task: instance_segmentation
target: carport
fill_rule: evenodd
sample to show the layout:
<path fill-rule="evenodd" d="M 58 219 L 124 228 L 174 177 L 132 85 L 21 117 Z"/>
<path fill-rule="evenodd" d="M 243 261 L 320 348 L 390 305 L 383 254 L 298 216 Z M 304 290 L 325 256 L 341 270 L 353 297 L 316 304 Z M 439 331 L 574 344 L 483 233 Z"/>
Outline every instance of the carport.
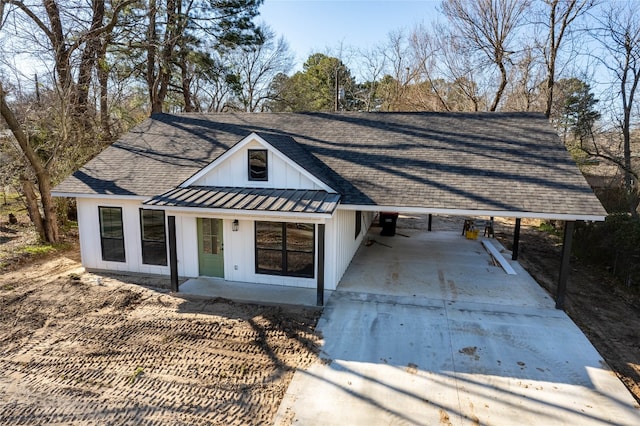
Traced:
<path fill-rule="evenodd" d="M 496 239 L 480 237 L 476 240 L 465 239 L 459 231 L 426 232 L 415 229 L 400 229 L 394 237 L 379 235 L 380 228 L 372 227 L 336 290 L 341 291 L 395 296 L 510 305 L 516 303 L 525 306 L 548 306 L 551 299 L 516 261 L 510 260 L 511 252 L 506 251 Z M 516 275 L 508 275 L 485 248 L 482 241 L 495 247 L 498 253 L 515 271 Z"/>
<path fill-rule="evenodd" d="M 428 217 L 427 232 L 432 232 L 432 222 L 437 219 L 437 215 L 442 215 L 459 217 L 460 230 L 465 220 L 471 220 L 477 223 L 482 224 L 489 221 L 493 222 L 495 217 L 515 218 L 515 224 L 513 230 L 512 251 L 503 255 L 503 260 L 510 259 L 516 266 L 518 261 L 521 220 L 525 218 L 562 221 L 564 225 L 560 272 L 558 278 L 557 293 L 555 297 L 555 309 L 563 309 L 570 269 L 570 256 L 575 225 L 576 221 L 604 221 L 604 216 L 596 214 L 538 213 L 518 211 L 470 211 L 454 209 L 437 209 L 411 208 L 395 206 L 386 206 L 383 210 L 409 214 L 424 215 Z M 406 274 L 410 270 L 411 260 L 417 257 L 422 262 L 435 262 L 448 256 L 457 264 L 456 270 L 461 271 L 473 266 L 466 265 L 464 255 L 450 247 L 434 233 L 432 238 L 425 239 L 422 233 L 412 233 L 421 237 L 414 241 L 402 241 L 402 239 L 412 237 L 406 235 L 407 230 L 403 230 L 401 234 L 391 237 L 375 234 L 371 232 L 367 239 L 378 247 L 393 247 L 396 241 L 396 253 L 390 256 L 397 264 L 399 273 Z M 361 286 L 353 283 L 359 280 L 348 277 L 350 270 L 352 275 L 363 276 L 353 271 L 361 261 L 357 256 L 351 261 L 355 266 L 346 272 L 340 285 L 348 287 L 352 285 Z M 362 281 L 368 283 L 379 283 L 380 274 L 363 270 L 364 275 L 372 278 Z M 374 270 L 388 259 L 383 254 L 377 263 L 369 263 Z M 386 290 L 378 289 L 383 293 L 389 290 L 393 291 L 393 285 L 389 284 L 382 287 Z M 375 211 L 375 208 L 360 205 L 359 209 Z M 370 250 L 360 247 L 359 251 L 373 252 L 375 257 L 377 250 Z M 444 280 L 447 285 L 449 280 L 439 276 L 438 280 Z M 601 207 L 598 202 L 594 211 L 598 211 Z M 390 279 L 390 283 L 395 281 L 393 275 Z M 481 236 L 484 229 L 478 229 Z M 422 245 L 423 239 L 427 246 Z M 428 251 L 429 256 L 423 256 Z M 458 232 L 459 236 L 465 232 Z M 492 255 L 487 254 L 490 260 Z"/>

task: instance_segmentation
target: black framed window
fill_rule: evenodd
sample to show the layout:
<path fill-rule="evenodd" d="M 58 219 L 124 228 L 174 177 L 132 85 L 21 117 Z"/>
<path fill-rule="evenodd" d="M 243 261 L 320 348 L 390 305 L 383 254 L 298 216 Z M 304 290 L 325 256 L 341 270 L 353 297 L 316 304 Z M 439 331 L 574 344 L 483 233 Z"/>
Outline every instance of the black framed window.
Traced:
<path fill-rule="evenodd" d="M 158 210 L 140 209 L 142 260 L 143 264 L 158 265 L 167 266 L 167 251 L 166 240 L 165 217 L 164 211 Z"/>
<path fill-rule="evenodd" d="M 125 251 L 122 212 L 122 208 L 118 207 L 105 207 L 99 206 L 100 235 L 101 239 L 102 259 L 105 261 L 125 262 Z"/>
<path fill-rule="evenodd" d="M 248 179 L 251 181 L 268 181 L 268 160 L 267 150 L 262 150 L 249 149 L 248 152 L 248 166 L 249 174 Z"/>
<path fill-rule="evenodd" d="M 362 212 L 360 211 L 356 211 L 355 214 L 355 239 L 357 239 L 361 232 L 362 226 Z"/>
<path fill-rule="evenodd" d="M 256 273 L 314 278 L 315 243 L 315 224 L 276 222 L 262 222 L 256 221 L 255 226 L 256 258 Z"/>

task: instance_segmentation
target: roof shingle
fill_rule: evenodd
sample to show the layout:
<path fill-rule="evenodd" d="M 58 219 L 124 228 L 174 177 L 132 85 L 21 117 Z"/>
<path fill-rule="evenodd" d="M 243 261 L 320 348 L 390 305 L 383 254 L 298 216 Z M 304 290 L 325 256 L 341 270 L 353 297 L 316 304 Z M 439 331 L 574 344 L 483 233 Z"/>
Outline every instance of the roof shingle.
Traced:
<path fill-rule="evenodd" d="M 55 192 L 73 194 L 105 194 L 155 196 L 173 189 L 254 131 L 297 163 L 340 193 L 342 204 L 391 206 L 440 209 L 527 212 L 548 215 L 606 216 L 605 211 L 545 117 L 536 113 L 427 113 L 341 113 L 170 115 L 155 115 L 136 127 L 57 187 Z"/>

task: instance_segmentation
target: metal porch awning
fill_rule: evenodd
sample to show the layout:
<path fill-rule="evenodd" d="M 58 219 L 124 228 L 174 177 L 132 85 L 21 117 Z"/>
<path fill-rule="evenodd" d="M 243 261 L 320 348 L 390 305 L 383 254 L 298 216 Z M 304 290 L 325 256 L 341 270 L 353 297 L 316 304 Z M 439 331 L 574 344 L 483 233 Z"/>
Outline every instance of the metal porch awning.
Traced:
<path fill-rule="evenodd" d="M 340 194 L 330 193 L 320 190 L 279 189 L 261 188 L 191 186 L 175 188 L 165 193 L 151 198 L 142 203 L 148 206 L 214 209 L 239 210 L 251 211 L 298 213 L 333 214 L 340 200 Z"/>

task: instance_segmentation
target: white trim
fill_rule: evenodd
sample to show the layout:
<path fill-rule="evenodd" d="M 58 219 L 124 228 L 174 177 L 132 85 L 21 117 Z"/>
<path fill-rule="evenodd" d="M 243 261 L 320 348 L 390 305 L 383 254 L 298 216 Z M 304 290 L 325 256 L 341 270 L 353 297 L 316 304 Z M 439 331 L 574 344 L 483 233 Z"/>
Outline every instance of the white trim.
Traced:
<path fill-rule="evenodd" d="M 110 194 L 88 193 L 76 193 L 62 192 L 52 191 L 51 194 L 54 197 L 79 198 L 104 199 L 110 199 L 133 200 L 139 200 L 143 201 L 150 198 L 150 196 L 134 195 L 120 195 Z"/>
<path fill-rule="evenodd" d="M 267 217 L 271 219 L 280 218 L 290 220 L 294 217 L 298 222 L 323 223 L 327 219 L 333 218 L 331 214 L 313 213 L 287 212 L 252 210 L 241 210 L 219 209 L 206 208 L 165 206 L 153 205 L 143 205 L 141 208 L 153 210 L 163 210 L 168 214 L 173 212 L 201 217 L 202 214 L 213 215 L 220 218 L 237 219 L 247 217 Z"/>
<path fill-rule="evenodd" d="M 293 161 L 287 156 L 254 132 L 253 131 L 250 135 L 241 140 L 232 147 L 206 166 L 204 167 L 178 186 L 184 188 L 190 186 L 195 182 L 207 174 L 212 170 L 252 141 L 256 141 L 270 150 L 273 154 L 277 156 L 297 171 L 309 179 L 315 184 L 330 193 L 338 193 L 332 188 L 299 165 Z"/>
<path fill-rule="evenodd" d="M 586 221 L 604 221 L 606 216 L 552 213 L 542 213 L 518 211 L 484 210 L 453 209 L 437 208 L 414 207 L 379 205 L 368 205 L 340 204 L 336 209 L 343 210 L 356 210 L 378 212 L 393 212 L 404 213 L 427 214 L 442 214 L 460 216 L 484 216 L 525 218 L 553 220 L 573 221 L 577 220 Z"/>
<path fill-rule="evenodd" d="M 505 272 L 509 275 L 517 275 L 516 271 L 513 268 L 496 248 L 490 241 L 483 239 L 481 242 L 486 249 L 501 266 Z"/>

